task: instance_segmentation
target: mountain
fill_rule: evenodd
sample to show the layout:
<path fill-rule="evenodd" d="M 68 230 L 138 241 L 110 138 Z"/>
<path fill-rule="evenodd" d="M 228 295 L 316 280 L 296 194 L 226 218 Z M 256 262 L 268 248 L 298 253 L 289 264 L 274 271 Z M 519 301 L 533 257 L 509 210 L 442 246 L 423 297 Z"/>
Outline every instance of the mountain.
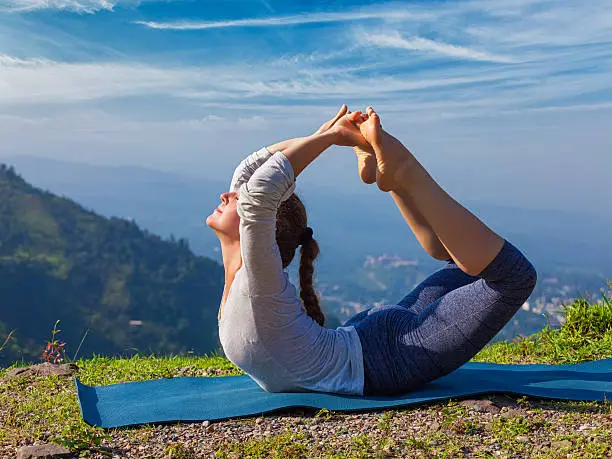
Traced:
<path fill-rule="evenodd" d="M 82 337 L 86 336 L 78 355 L 86 357 L 94 354 L 175 353 L 190 351 L 200 354 L 217 350 L 218 344 L 216 315 L 223 287 L 223 268 L 214 260 L 194 255 L 185 239 L 165 240 L 142 229 L 132 220 L 103 217 L 66 198 L 62 198 L 32 186 L 19 176 L 12 168 L 0 164 L 0 337 L 4 338 L 13 329 L 14 338 L 0 355 L 0 364 L 22 359 L 37 360 L 56 320 L 60 320 L 60 339 L 66 342 L 71 357 Z"/>
<path fill-rule="evenodd" d="M 172 234 L 188 239 L 195 253 L 219 260 L 218 242 L 213 232 L 204 225 L 204 218 L 219 204 L 219 194 L 227 189 L 230 177 L 220 177 L 218 181 L 206 180 L 139 167 L 110 167 L 24 156 L 14 156 L 5 160 L 14 165 L 30 182 L 61 195 L 66 195 L 104 215 L 133 218 L 146 229 L 165 236 Z M 429 259 L 418 244 L 388 195 L 377 190 L 375 186 L 363 186 L 363 194 L 349 194 L 323 183 L 305 188 L 298 179 L 297 190 L 307 207 L 311 224 L 322 248 L 317 272 L 322 276 L 335 275 L 362 264 L 366 256 L 388 252 L 419 259 L 430 270 L 441 264 Z M 480 202 L 461 202 L 488 225 L 519 247 L 534 263 L 540 272 L 563 267 L 601 274 L 597 277 L 612 278 L 612 239 L 606 236 L 612 223 L 612 214 L 604 212 L 598 215 L 577 212 L 509 206 L 499 202 L 487 202 L 485 191 Z"/>
<path fill-rule="evenodd" d="M 323 307 L 330 313 L 328 325 L 332 326 L 347 319 L 349 315 L 374 303 L 396 303 L 420 281 L 444 264 L 427 256 L 406 224 L 388 194 L 379 192 L 375 186 L 363 186 L 363 193 L 351 194 L 325 183 L 307 187 L 298 179 L 297 190 L 308 210 L 309 222 L 321 247 L 321 252 L 316 264 L 317 289 L 323 294 Z M 193 252 L 221 261 L 218 240 L 204 222 L 205 217 L 219 204 L 219 195 L 229 185 L 229 176 L 213 180 L 201 180 L 191 177 L 139 167 L 110 167 L 24 156 L 17 156 L 6 160 L 18 167 L 28 180 L 55 193 L 72 197 L 82 204 L 109 217 L 116 216 L 133 219 L 144 228 L 167 237 L 171 235 L 187 239 Z M 481 202 L 461 202 L 491 227 L 519 247 L 535 265 L 539 275 L 538 284 L 531 298 L 545 302 L 586 291 L 597 292 L 612 275 L 612 239 L 607 236 L 612 222 L 612 216 L 603 212 L 598 216 L 578 212 L 515 207 L 496 202 L 486 202 Z M 502 334 L 510 337 L 514 332 L 527 334 L 546 319 L 538 312 L 522 311 Z M 364 265 L 369 257 L 379 257 L 385 253 L 416 262 L 416 266 L 400 266 L 386 270 Z M 297 262 L 287 269 L 293 281 L 297 283 Z M 556 279 L 555 283 L 547 283 L 546 279 Z"/>

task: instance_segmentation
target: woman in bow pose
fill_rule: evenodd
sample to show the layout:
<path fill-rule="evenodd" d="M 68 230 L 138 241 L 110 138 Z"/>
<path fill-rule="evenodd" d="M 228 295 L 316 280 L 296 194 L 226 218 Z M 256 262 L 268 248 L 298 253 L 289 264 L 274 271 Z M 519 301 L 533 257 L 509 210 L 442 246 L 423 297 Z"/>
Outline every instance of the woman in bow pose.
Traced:
<path fill-rule="evenodd" d="M 226 280 L 219 315 L 220 340 L 227 358 L 247 373 L 265 390 L 275 392 L 315 391 L 359 395 L 393 395 L 413 390 L 454 370 L 468 361 L 507 323 L 534 290 L 537 271 L 515 246 L 495 233 L 445 192 L 402 143 L 382 129 L 379 117 L 370 106 L 365 113 L 350 113 L 344 105 L 339 113 L 310 136 L 284 141 L 255 152 L 240 163 L 233 176 L 229 192 L 221 194 L 221 204 L 205 221 L 220 238 Z M 330 145 L 352 146 L 356 151 L 361 179 L 389 193 L 426 252 L 447 264 L 424 281 L 398 303 L 367 309 L 336 329 L 323 328 L 324 318 L 313 285 L 313 267 L 319 248 L 307 223 L 306 209 L 294 192 L 296 177 Z M 285 270 L 300 247 L 300 297 Z"/>

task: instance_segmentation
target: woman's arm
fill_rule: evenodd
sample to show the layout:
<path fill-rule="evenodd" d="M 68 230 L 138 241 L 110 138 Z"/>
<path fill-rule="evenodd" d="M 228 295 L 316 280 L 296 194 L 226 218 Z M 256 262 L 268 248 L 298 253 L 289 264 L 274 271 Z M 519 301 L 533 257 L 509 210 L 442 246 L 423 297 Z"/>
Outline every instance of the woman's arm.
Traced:
<path fill-rule="evenodd" d="M 238 193 L 237 211 L 240 218 L 240 246 L 243 266 L 248 280 L 248 296 L 279 296 L 287 287 L 279 248 L 276 241 L 276 219 L 278 208 L 282 202 L 292 194 L 295 188 L 295 182 L 292 166 L 282 152 L 278 152 L 273 155 L 260 167 L 253 174 L 247 182 L 240 186 Z"/>
<path fill-rule="evenodd" d="M 288 159 L 293 169 L 295 178 L 315 159 L 325 150 L 335 143 L 336 137 L 333 132 L 328 132 L 312 135 L 294 143 L 283 152 L 284 156 Z"/>
<path fill-rule="evenodd" d="M 290 139 L 279 142 L 266 147 L 268 151 L 272 153 L 279 152 L 277 151 L 284 152 L 288 148 L 307 138 L 305 137 L 299 137 Z"/>
<path fill-rule="evenodd" d="M 320 130 L 308 137 L 297 140 L 282 152 L 292 164 L 295 178 L 313 161 L 324 151 L 332 145 L 347 146 L 369 146 L 357 127 L 351 122 L 348 115 L 343 115 L 335 121 L 330 127 L 325 130 Z"/>
<path fill-rule="evenodd" d="M 240 217 L 240 242 L 243 265 L 248 279 L 248 295 L 253 296 L 276 296 L 281 294 L 287 287 L 279 249 L 276 240 L 276 217 L 279 205 L 291 196 L 295 189 L 295 178 L 317 157 L 332 144 L 353 145 L 360 133 L 355 127 L 350 133 L 343 126 L 322 133 L 314 134 L 294 143 L 283 152 L 276 152 L 260 167 L 252 175 L 248 181 L 239 188 L 237 210 Z"/>
<path fill-rule="evenodd" d="M 237 191 L 243 183 L 246 183 L 257 169 L 267 161 L 274 153 L 279 151 L 283 152 L 301 142 L 307 139 L 307 137 L 300 137 L 282 141 L 261 149 L 251 154 L 240 163 L 235 170 L 230 185 L 230 191 Z M 335 116 L 323 124 L 314 134 L 319 134 L 327 131 L 333 127 L 338 120 L 348 113 L 347 105 L 343 105 Z"/>

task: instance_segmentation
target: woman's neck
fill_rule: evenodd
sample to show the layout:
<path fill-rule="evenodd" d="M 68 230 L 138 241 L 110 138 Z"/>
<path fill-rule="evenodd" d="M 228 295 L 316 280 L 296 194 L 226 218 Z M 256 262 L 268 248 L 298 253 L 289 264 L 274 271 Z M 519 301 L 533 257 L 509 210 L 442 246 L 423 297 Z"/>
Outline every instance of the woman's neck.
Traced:
<path fill-rule="evenodd" d="M 222 241 L 221 246 L 223 265 L 225 269 L 225 280 L 226 284 L 231 283 L 236 273 L 242 265 L 242 260 L 239 241 Z"/>
<path fill-rule="evenodd" d="M 223 307 L 227 299 L 229 292 L 237 271 L 239 270 L 242 264 L 242 261 L 239 241 L 225 241 L 221 240 L 221 246 L 223 263 L 225 270 L 225 284 L 221 302 L 218 314 L 218 318 L 220 321 L 222 315 Z"/>

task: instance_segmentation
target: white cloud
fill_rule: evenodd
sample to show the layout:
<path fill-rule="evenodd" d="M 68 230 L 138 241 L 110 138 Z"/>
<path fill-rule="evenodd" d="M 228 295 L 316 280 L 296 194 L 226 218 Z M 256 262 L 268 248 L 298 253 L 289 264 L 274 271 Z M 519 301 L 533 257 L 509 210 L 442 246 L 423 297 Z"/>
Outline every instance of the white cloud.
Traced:
<path fill-rule="evenodd" d="M 136 0 L 6 0 L 4 5 L 0 7 L 0 11 L 24 12 L 28 12 L 37 10 L 48 9 L 66 10 L 81 13 L 94 13 L 103 10 L 112 11 L 115 6 L 119 3 L 130 4 L 134 5 L 140 3 Z"/>
<path fill-rule="evenodd" d="M 191 85 L 190 79 L 197 79 L 197 72 L 157 68 L 138 64 L 111 63 L 68 63 L 45 60 L 24 60 L 0 54 L 0 84 L 2 88 L 2 104 L 11 104 L 66 103 L 143 94 L 152 94 L 170 91 L 183 85 Z"/>
<path fill-rule="evenodd" d="M 420 37 L 403 38 L 398 32 L 390 34 L 371 34 L 367 33 L 361 36 L 367 43 L 381 47 L 397 48 L 415 51 L 431 52 L 453 58 L 480 61 L 500 63 L 510 63 L 517 62 L 513 59 L 508 57 L 495 55 L 485 51 L 479 51 L 466 47 L 443 43 Z"/>
<path fill-rule="evenodd" d="M 103 62 L 63 62 L 40 59 L 23 59 L 0 54 L 0 78 L 1 102 L 8 109 L 38 105 L 42 103 L 64 105 L 137 96 L 152 106 L 159 97 L 172 98 L 176 119 L 193 107 L 217 107 L 221 112 L 212 116 L 224 116 L 235 111 L 246 111 L 245 117 L 271 110 L 289 117 L 313 106 L 319 107 L 344 102 L 359 104 L 371 101 L 394 112 L 420 113 L 419 121 L 472 117 L 487 117 L 535 110 L 570 111 L 604 110 L 612 91 L 612 60 L 610 16 L 603 0 L 596 0 L 579 9 L 580 24 L 572 24 L 574 11 L 569 0 L 470 0 L 472 1 L 379 6 L 378 10 L 338 12 L 268 18 L 181 24 L 191 27 L 275 26 L 313 22 L 356 22 L 377 18 L 384 23 L 363 24 L 361 29 L 347 28 L 343 43 L 326 43 L 328 36 L 312 37 L 312 46 L 293 55 L 285 53 L 269 56 L 266 67 L 244 58 L 226 66 L 209 59 L 206 65 L 177 65 L 170 67 L 152 63 L 131 62 L 124 56 Z M 590 93 L 598 93 L 586 102 L 579 99 Z M 328 45 L 325 52 L 317 51 L 323 41 Z M 197 121 L 203 114 L 189 114 Z M 401 59 L 402 50 L 406 50 L 407 59 Z"/>
<path fill-rule="evenodd" d="M 138 21 L 134 22 L 153 29 L 176 30 L 199 30 L 219 28 L 242 27 L 275 27 L 305 24 L 361 21 L 374 19 L 395 21 L 408 19 L 415 20 L 426 17 L 426 13 L 417 14 L 409 11 L 405 8 L 392 10 L 378 9 L 376 10 L 367 10 L 351 12 L 312 13 L 299 15 L 270 17 L 220 21 L 186 21 L 172 22 Z"/>
<path fill-rule="evenodd" d="M 255 108 L 260 104 L 275 103 L 285 97 L 301 97 L 308 101 L 342 97 L 347 98 L 381 97 L 400 91 L 416 91 L 425 89 L 450 87 L 503 80 L 505 75 L 473 75 L 461 77 L 437 78 L 376 77 L 347 79 L 345 69 L 340 69 L 320 75 L 296 74 L 295 68 L 272 64 L 245 72 L 241 64 L 234 67 L 190 67 L 166 68 L 134 63 L 111 62 L 101 63 L 69 63 L 46 60 L 25 60 L 0 54 L 0 85 L 3 89 L 2 102 L 8 104 L 72 103 L 137 95 L 163 95 L 201 101 L 219 101 L 240 98 L 243 104 L 252 99 L 251 105 Z M 264 103 L 256 99 L 262 97 L 268 98 Z"/>

